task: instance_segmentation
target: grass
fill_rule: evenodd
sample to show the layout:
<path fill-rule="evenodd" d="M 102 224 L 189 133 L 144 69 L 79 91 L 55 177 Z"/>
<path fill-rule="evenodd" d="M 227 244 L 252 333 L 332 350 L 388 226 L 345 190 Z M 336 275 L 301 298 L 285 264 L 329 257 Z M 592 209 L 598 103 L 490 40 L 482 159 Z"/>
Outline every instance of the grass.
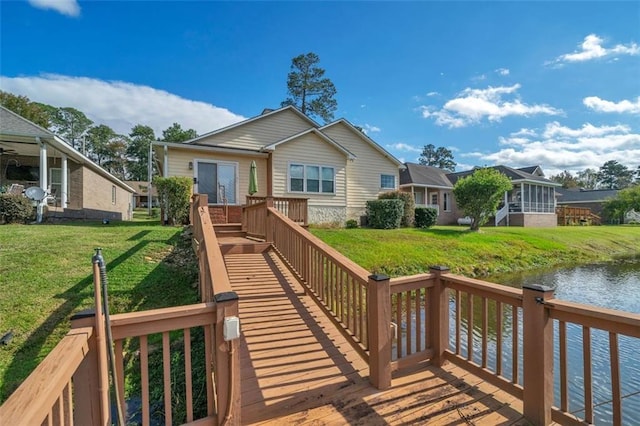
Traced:
<path fill-rule="evenodd" d="M 13 330 L 14 337 L 8 345 L 0 347 L 0 402 L 6 399 L 69 330 L 69 318 L 74 313 L 93 306 L 92 256 L 96 247 L 102 248 L 107 267 L 110 313 L 118 313 L 198 302 L 197 291 L 192 286 L 197 280 L 197 270 L 181 261 L 180 253 L 191 252 L 190 244 L 181 237 L 181 228 L 159 226 L 159 219 L 137 214 L 134 222 L 90 223 L 76 223 L 49 225 L 0 225 L 0 335 Z"/>
<path fill-rule="evenodd" d="M 640 226 L 567 227 L 545 228 L 492 227 L 482 228 L 481 232 L 469 232 L 467 228 L 438 226 L 428 229 L 405 228 L 396 230 L 354 229 L 332 229 L 310 228 L 312 233 L 369 271 L 397 276 L 427 272 L 430 265 L 443 265 L 449 267 L 452 272 L 472 277 L 482 277 L 495 274 L 555 267 L 563 265 L 582 264 L 614 260 L 621 257 L 637 256 L 640 252 Z"/>

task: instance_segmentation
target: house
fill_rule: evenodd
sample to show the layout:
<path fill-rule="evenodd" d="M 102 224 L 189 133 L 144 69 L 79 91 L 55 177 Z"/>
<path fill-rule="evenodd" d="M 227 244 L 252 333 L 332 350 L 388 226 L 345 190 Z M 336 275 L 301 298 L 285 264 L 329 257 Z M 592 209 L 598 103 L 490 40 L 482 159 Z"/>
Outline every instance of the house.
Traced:
<path fill-rule="evenodd" d="M 501 225 L 536 227 L 550 227 L 558 225 L 555 211 L 556 201 L 556 193 L 554 189 L 562 185 L 546 179 L 540 167 L 536 166 L 515 169 L 507 166 L 500 165 L 492 167 L 507 176 L 513 184 L 513 188 L 505 194 L 505 198 L 492 224 Z M 453 193 L 453 188 L 457 180 L 472 174 L 474 170 L 459 172 L 450 172 L 435 167 L 409 163 L 405 163 L 406 168 L 400 172 L 400 186 L 401 190 L 413 193 L 417 207 L 432 207 L 438 210 L 437 224 L 445 225 L 456 224 L 464 214 L 456 205 Z"/>
<path fill-rule="evenodd" d="M 578 188 L 572 189 L 558 188 L 557 191 L 558 195 L 557 204 L 560 206 L 564 206 L 582 208 L 589 208 L 592 213 L 602 216 L 603 210 L 603 203 L 608 199 L 615 198 L 619 191 L 616 189 L 606 189 L 586 190 Z"/>
<path fill-rule="evenodd" d="M 151 201 L 153 207 L 159 206 L 157 190 L 155 187 L 150 186 L 148 181 L 124 181 L 124 183 L 134 189 L 133 200 L 133 208 L 144 208 L 148 207 Z M 149 193 L 151 190 L 151 196 Z"/>
<path fill-rule="evenodd" d="M 342 119 L 321 126 L 291 105 L 275 110 L 266 110 L 260 115 L 181 143 L 152 142 L 162 176 L 188 176 L 194 179 L 194 192 L 207 194 L 211 210 L 225 205 L 229 212 L 229 221 L 239 221 L 241 206 L 247 203 L 251 163 L 255 161 L 259 191 L 252 196 L 266 196 L 307 199 L 309 223 L 343 223 L 348 219 L 358 219 L 365 213 L 366 201 L 376 199 L 380 192 L 398 189 L 399 173 L 402 163 L 346 120 Z"/>
<path fill-rule="evenodd" d="M 45 218 L 65 219 L 95 219 L 128 220 L 132 218 L 132 195 L 135 190 L 105 170 L 51 132 L 37 125 L 4 107 L 0 107 L 0 188 L 19 187 L 27 188 L 35 186 L 50 194 L 47 200 Z"/>

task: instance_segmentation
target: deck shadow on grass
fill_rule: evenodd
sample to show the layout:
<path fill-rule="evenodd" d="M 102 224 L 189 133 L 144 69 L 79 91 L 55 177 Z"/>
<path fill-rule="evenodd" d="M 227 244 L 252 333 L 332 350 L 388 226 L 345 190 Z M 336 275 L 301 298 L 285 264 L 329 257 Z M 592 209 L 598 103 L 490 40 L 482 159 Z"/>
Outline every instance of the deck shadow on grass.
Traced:
<path fill-rule="evenodd" d="M 66 321 L 76 312 L 87 299 L 93 300 L 93 276 L 89 275 L 77 283 L 54 297 L 64 300 L 55 310 L 34 329 L 16 351 L 4 373 L 0 390 L 0 401 L 5 401 L 17 388 L 44 358 L 39 355 L 47 343 L 47 339 L 61 322 Z M 150 290 L 167 277 L 165 273 L 157 267 L 146 275 L 128 292 L 131 296 L 127 306 L 132 307 L 128 310 L 142 310 L 160 307 L 159 301 L 166 300 L 166 296 Z M 129 258 L 142 250 L 149 244 L 154 242 L 171 243 L 176 244 L 180 238 L 178 233 L 168 240 L 143 239 L 148 235 L 141 235 L 144 231 L 135 235 L 140 241 L 113 260 L 106 259 L 107 276 Z M 89 260 L 82 268 L 92 271 L 92 265 Z M 158 265 L 166 264 L 167 259 L 163 259 Z M 174 286 L 183 289 L 185 286 Z M 198 295 L 193 295 L 195 300 Z"/>

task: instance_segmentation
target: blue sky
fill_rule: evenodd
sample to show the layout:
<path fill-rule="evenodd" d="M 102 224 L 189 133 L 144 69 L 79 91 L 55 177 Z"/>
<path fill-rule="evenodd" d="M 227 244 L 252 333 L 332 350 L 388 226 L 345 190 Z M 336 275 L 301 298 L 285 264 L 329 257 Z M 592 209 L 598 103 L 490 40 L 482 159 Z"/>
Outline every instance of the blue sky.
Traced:
<path fill-rule="evenodd" d="M 450 147 L 461 170 L 476 165 L 504 164 L 518 167 L 539 164 L 549 174 L 600 167 L 605 161 L 615 160 L 634 168 L 640 165 L 640 2 L 480 2 L 209 2 L 32 0 L 28 1 L 0 1 L 0 89 L 53 105 L 78 107 L 97 123 L 106 123 L 124 134 L 136 123 L 151 125 L 158 133 L 175 121 L 202 134 L 260 113 L 265 108 L 277 108 L 286 97 L 286 78 L 293 56 L 314 51 L 338 90 L 336 119 L 343 117 L 366 130 L 367 134 L 403 161 L 416 161 L 424 144 Z"/>

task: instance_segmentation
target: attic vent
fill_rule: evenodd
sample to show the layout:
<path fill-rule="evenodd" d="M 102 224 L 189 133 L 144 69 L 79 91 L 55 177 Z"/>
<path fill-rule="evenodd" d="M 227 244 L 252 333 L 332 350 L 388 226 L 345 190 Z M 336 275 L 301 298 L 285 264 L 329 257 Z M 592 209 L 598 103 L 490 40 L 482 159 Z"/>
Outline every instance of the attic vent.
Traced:
<path fill-rule="evenodd" d="M 262 111 L 261 115 L 264 115 L 274 111 L 274 110 L 270 108 L 266 108 Z"/>

